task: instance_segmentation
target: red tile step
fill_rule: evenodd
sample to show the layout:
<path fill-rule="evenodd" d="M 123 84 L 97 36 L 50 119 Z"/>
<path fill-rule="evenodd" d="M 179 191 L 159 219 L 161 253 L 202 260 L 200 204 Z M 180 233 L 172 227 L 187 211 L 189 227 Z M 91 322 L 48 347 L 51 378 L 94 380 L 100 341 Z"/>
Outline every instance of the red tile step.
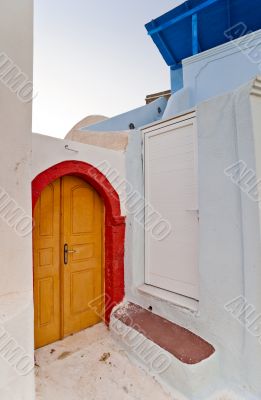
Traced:
<path fill-rule="evenodd" d="M 183 363 L 188 364 L 197 364 L 211 356 L 215 351 L 214 347 L 205 340 L 186 329 L 163 318 L 133 303 L 129 303 L 119 308 L 114 312 L 113 316 L 128 326 L 134 329 L 162 348 L 170 353 Z"/>

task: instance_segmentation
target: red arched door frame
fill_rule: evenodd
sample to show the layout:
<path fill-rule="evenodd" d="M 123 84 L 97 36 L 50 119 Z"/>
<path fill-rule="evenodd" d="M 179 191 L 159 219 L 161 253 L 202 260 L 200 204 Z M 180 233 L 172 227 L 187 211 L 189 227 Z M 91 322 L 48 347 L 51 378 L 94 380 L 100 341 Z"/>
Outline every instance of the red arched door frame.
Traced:
<path fill-rule="evenodd" d="M 64 161 L 51 167 L 37 175 L 32 182 L 32 206 L 33 210 L 38 199 L 43 189 L 53 181 L 66 175 L 74 175 L 80 177 L 90 184 L 100 195 L 103 199 L 105 207 L 105 298 L 105 321 L 108 325 L 113 307 L 121 302 L 124 296 L 124 250 L 125 228 L 125 217 L 121 216 L 120 203 L 119 196 L 106 177 L 97 169 L 93 166 L 87 163 L 79 161 Z"/>

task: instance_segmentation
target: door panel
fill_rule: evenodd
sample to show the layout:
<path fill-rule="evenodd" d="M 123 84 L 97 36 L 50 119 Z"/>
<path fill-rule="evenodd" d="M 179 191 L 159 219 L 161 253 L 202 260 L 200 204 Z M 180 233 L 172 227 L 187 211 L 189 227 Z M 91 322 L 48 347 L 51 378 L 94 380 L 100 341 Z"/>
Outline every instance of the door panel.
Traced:
<path fill-rule="evenodd" d="M 84 181 L 79 178 L 71 176 L 66 176 L 48 185 L 43 191 L 36 205 L 34 213 L 35 227 L 33 236 L 34 244 L 34 291 L 35 313 L 35 346 L 38 348 L 58 340 L 70 334 L 81 330 L 93 325 L 101 320 L 103 306 L 100 301 L 103 290 L 103 225 L 104 221 L 103 202 L 95 190 Z M 90 309 L 89 303 L 98 298 L 96 310 L 97 314 Z M 64 262 L 64 244 L 68 244 L 68 264 Z"/>
<path fill-rule="evenodd" d="M 37 348 L 60 339 L 61 332 L 60 331 L 60 179 L 47 186 L 43 191 L 35 207 L 34 216 L 35 226 L 33 235 L 34 247 L 34 292 L 35 314 L 35 346 Z"/>
<path fill-rule="evenodd" d="M 152 230 L 147 230 L 145 234 L 145 283 L 195 299 L 199 297 L 198 245 L 199 216 L 198 211 L 197 142 L 195 119 L 188 119 L 175 124 L 145 133 L 145 187 L 146 201 L 165 219 L 171 224 L 172 230 L 170 234 L 162 240 L 155 238 Z M 145 220 L 148 224 L 149 216 L 146 212 Z"/>
<path fill-rule="evenodd" d="M 100 317 L 89 308 L 89 302 L 96 298 L 100 297 L 102 290 L 102 242 L 103 210 L 103 202 L 97 193 L 92 187 L 82 180 L 76 177 L 66 176 L 62 182 L 62 210 L 62 235 L 64 242 L 68 244 L 70 253 L 68 255 L 68 264 L 64 265 L 64 319 L 63 323 L 65 336 L 83 329 L 100 321 Z M 102 309 L 97 311 L 101 315 Z"/>

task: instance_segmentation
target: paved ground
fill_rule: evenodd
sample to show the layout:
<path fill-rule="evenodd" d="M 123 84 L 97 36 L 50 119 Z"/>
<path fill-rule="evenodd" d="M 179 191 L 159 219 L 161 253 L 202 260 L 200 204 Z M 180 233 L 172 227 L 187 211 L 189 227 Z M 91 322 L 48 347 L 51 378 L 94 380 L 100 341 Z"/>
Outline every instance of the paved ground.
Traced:
<path fill-rule="evenodd" d="M 62 341 L 43 348 L 36 351 L 36 368 L 37 400 L 155 400 L 169 400 L 171 399 L 152 378 L 139 368 L 130 363 L 124 353 L 111 337 L 109 333 L 103 324 L 99 324 L 76 335 L 71 336 Z"/>
<path fill-rule="evenodd" d="M 99 324 L 78 334 L 69 337 L 64 340 L 45 347 L 36 351 L 36 400 L 175 400 L 164 392 L 157 382 L 141 369 L 131 363 L 120 346 L 111 337 L 104 324 Z M 233 393 L 224 391 L 206 400 L 240 400 Z"/>

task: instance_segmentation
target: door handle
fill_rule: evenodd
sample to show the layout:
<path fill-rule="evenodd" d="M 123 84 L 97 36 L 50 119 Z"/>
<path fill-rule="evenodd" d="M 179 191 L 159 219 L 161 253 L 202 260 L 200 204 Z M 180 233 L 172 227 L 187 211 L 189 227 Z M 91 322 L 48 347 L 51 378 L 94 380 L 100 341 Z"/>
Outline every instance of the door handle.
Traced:
<path fill-rule="evenodd" d="M 65 245 L 64 243 L 64 264 L 67 265 L 68 263 L 68 254 L 73 253 L 77 253 L 77 251 L 75 250 L 69 250 L 67 242 Z"/>
<path fill-rule="evenodd" d="M 65 265 L 68 264 L 68 244 L 64 244 L 64 263 Z"/>

